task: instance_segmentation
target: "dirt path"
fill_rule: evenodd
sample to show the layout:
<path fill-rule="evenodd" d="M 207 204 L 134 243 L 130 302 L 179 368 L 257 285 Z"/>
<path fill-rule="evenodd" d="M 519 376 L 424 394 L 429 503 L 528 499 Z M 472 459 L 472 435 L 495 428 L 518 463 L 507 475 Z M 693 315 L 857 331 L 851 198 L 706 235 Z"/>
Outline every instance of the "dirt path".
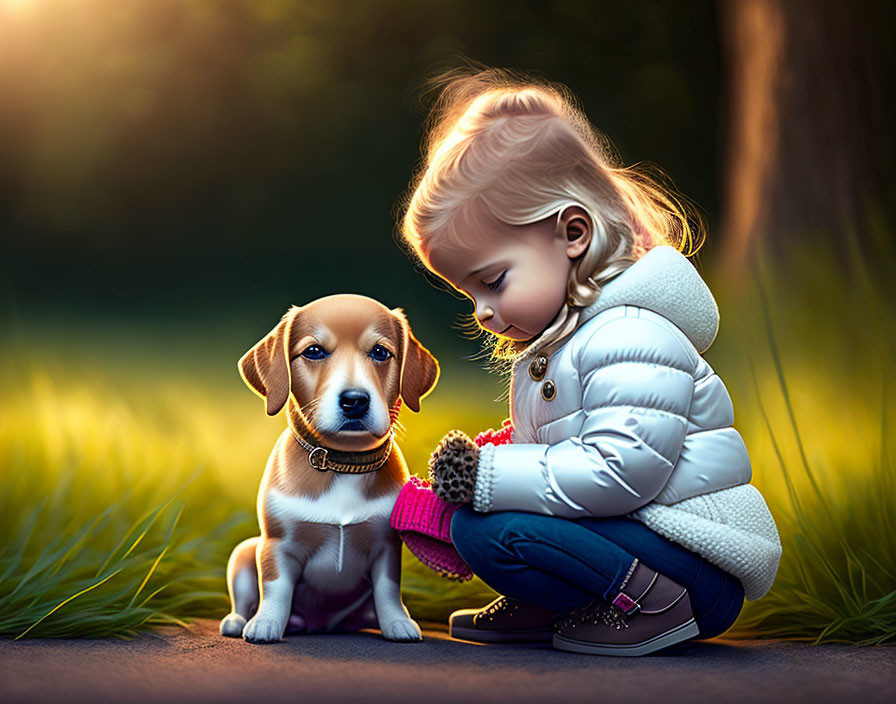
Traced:
<path fill-rule="evenodd" d="M 124 702 L 131 704 L 153 701 L 244 702 L 263 704 L 278 702 L 377 702 L 454 703 L 578 701 L 670 704 L 677 702 L 854 702 L 889 702 L 896 683 L 896 648 L 814 647 L 797 643 L 714 641 L 685 644 L 656 655 L 638 659 L 593 657 L 553 651 L 548 645 L 485 646 L 452 640 L 433 623 L 422 644 L 396 644 L 383 641 L 378 633 L 293 637 L 274 646 L 257 646 L 218 636 L 216 621 L 202 620 L 192 625 L 190 631 L 170 627 L 132 641 L 39 639 L 19 642 L 0 640 L 0 701 Z"/>

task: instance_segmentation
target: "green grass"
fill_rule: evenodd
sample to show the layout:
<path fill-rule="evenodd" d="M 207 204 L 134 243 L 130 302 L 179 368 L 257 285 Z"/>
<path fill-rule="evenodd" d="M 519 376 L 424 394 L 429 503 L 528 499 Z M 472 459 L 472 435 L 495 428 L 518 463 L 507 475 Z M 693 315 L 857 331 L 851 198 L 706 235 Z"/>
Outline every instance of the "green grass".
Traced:
<path fill-rule="evenodd" d="M 4 479 L 0 496 L 0 526 L 3 547 L 0 553 L 0 633 L 9 636 L 127 636 L 152 623 L 177 622 L 185 614 L 214 615 L 227 606 L 226 595 L 221 592 L 221 570 L 214 565 L 223 543 L 236 540 L 253 518 L 247 509 L 218 503 L 218 483 L 202 467 L 200 458 L 169 439 L 165 430 L 133 414 L 121 399 L 82 387 L 64 388 L 45 373 L 31 372 L 29 379 L 4 397 L 0 452 Z"/>
<path fill-rule="evenodd" d="M 892 440 L 893 371 L 896 352 L 891 283 L 872 280 L 869 268 L 853 246 L 846 261 L 839 262 L 823 249 L 795 256 L 785 284 L 781 271 L 764 262 L 755 266 L 752 295 L 741 299 L 741 315 L 756 311 L 753 329 L 760 346 L 750 344 L 749 327 L 742 328 L 740 339 L 750 371 L 735 378 L 752 386 L 752 406 L 738 406 L 741 419 L 746 412 L 764 429 L 765 443 L 748 441 L 755 470 L 758 460 L 770 462 L 756 479 L 771 507 L 782 539 L 783 557 L 774 587 L 764 599 L 748 604 L 729 636 L 769 637 L 869 645 L 896 642 L 896 484 Z M 892 263 L 892 250 L 884 245 L 880 255 Z"/>
<path fill-rule="evenodd" d="M 259 533 L 254 510 L 258 484 L 283 419 L 267 419 L 260 401 L 244 386 L 230 360 L 225 366 L 235 379 L 212 389 L 206 379 L 196 382 L 188 359 L 180 376 L 156 365 L 135 376 L 128 365 L 105 364 L 101 370 L 80 360 L 75 367 L 46 353 L 42 344 L 8 362 L 0 373 L 2 388 L 0 440 L 0 635 L 10 637 L 129 636 L 152 624 L 178 622 L 193 616 L 221 617 L 229 611 L 224 569 L 231 549 L 243 538 Z M 409 429 L 399 443 L 418 472 L 445 426 L 458 423 L 470 433 L 496 423 L 497 404 L 464 412 L 467 384 L 454 394 L 446 387 L 430 396 L 436 406 L 423 415 L 403 411 L 401 420 Z M 491 598 L 491 591 L 478 580 L 460 585 L 437 577 L 404 550 L 406 602 L 419 618 L 440 618 L 447 605 L 461 606 Z"/>
<path fill-rule="evenodd" d="M 0 636 L 131 636 L 157 623 L 178 623 L 195 616 L 222 617 L 228 610 L 224 573 L 228 553 L 242 538 L 256 534 L 255 498 L 264 463 L 284 421 L 264 416 L 260 401 L 243 386 L 234 368 L 243 342 L 160 339 L 158 331 L 131 329 L 130 342 L 87 321 L 52 328 L 24 322 L 17 344 L 4 348 L 0 371 Z M 858 257 L 843 263 L 821 248 L 773 264 L 763 261 L 747 290 L 730 290 L 707 274 L 723 315 L 719 337 L 706 357 L 727 384 L 734 402 L 736 423 L 750 450 L 755 480 L 777 521 L 785 549 L 777 580 L 768 597 L 749 604 L 729 635 L 865 643 L 896 642 L 896 542 L 892 412 L 894 341 L 893 293 L 871 277 Z M 402 410 L 403 435 L 399 439 L 412 471 L 422 474 L 430 451 L 445 431 L 456 426 L 470 433 L 501 423 L 507 404 L 493 401 L 501 390 L 472 364 L 462 371 L 444 363 L 441 382 L 418 415 Z M 494 594 L 478 580 L 461 584 L 438 578 L 405 551 L 403 589 L 408 607 L 417 618 L 442 620 L 455 608 L 485 604 Z"/>

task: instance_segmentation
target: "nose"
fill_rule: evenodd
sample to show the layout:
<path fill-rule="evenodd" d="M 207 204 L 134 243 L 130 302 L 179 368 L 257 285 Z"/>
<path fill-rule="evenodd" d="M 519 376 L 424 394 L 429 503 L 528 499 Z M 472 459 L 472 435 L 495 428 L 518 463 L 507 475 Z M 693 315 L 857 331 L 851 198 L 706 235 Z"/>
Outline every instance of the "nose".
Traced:
<path fill-rule="evenodd" d="M 339 403 L 345 417 L 352 419 L 356 419 L 361 417 L 367 412 L 370 402 L 370 397 L 368 393 L 360 390 L 349 389 L 342 392 L 339 397 Z"/>
<path fill-rule="evenodd" d="M 489 306 L 485 306 L 485 307 L 481 309 L 477 316 L 480 322 L 493 318 L 495 314 L 495 312 L 493 308 Z"/>

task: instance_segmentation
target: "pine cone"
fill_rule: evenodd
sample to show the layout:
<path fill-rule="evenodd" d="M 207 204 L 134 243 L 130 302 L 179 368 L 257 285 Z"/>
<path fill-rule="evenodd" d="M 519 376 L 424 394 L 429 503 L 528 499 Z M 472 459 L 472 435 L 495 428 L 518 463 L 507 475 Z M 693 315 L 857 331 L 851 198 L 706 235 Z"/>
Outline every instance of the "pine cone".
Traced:
<path fill-rule="evenodd" d="M 479 448 L 462 430 L 451 430 L 441 440 L 429 459 L 430 479 L 435 493 L 442 500 L 455 503 L 465 503 L 472 500 L 475 485 L 479 456 Z"/>

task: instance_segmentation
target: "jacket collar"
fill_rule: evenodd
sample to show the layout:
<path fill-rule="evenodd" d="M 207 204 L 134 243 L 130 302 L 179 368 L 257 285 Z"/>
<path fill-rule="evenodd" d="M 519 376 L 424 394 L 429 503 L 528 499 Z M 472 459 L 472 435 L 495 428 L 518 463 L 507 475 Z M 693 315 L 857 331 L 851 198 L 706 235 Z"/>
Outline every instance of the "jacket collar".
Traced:
<path fill-rule="evenodd" d="M 582 310 L 579 319 L 580 325 L 603 310 L 619 305 L 631 305 L 645 308 L 664 316 L 681 329 L 701 354 L 711 346 L 717 334 L 719 323 L 719 311 L 713 295 L 693 264 L 673 246 L 660 245 L 653 248 L 628 268 L 605 284 L 597 301 Z"/>
<path fill-rule="evenodd" d="M 537 339 L 520 354 L 521 359 L 537 351 L 549 353 L 568 341 L 568 336 L 597 314 L 613 306 L 630 305 L 645 308 L 664 316 L 681 329 L 701 354 L 710 347 L 717 333 L 719 322 L 719 311 L 712 293 L 692 263 L 673 246 L 659 245 L 654 247 L 628 268 L 603 285 L 598 300 L 584 308 L 574 308 L 576 319 L 571 322 L 566 333 L 546 346 Z"/>

